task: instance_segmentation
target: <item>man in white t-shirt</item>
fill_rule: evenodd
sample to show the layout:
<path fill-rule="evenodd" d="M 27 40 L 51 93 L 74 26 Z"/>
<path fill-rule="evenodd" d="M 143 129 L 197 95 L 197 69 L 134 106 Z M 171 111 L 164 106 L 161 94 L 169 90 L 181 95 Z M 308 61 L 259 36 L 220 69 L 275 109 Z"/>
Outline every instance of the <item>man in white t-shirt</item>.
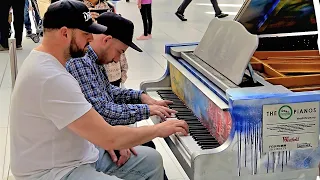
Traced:
<path fill-rule="evenodd" d="M 100 155 L 94 144 L 107 150 L 122 149 L 130 148 L 149 141 L 157 137 L 166 137 L 177 132 L 187 134 L 188 128 L 187 124 L 183 121 L 178 120 L 166 121 L 160 124 L 153 126 L 134 128 L 123 126 L 111 126 L 93 109 L 91 104 L 87 102 L 76 80 L 65 70 L 66 59 L 84 56 L 87 44 L 92 40 L 92 33 L 102 33 L 106 31 L 106 27 L 93 22 L 88 9 L 83 3 L 72 0 L 62 0 L 50 5 L 44 16 L 44 36 L 41 45 L 33 50 L 24 62 L 20 69 L 12 96 L 10 112 L 11 140 L 11 168 L 16 180 L 31 180 L 35 179 L 48 180 L 85 180 L 134 179 L 163 179 L 163 168 L 161 155 L 153 149 L 146 147 L 136 147 L 137 156 L 132 155 L 124 165 L 119 167 L 112 161 L 107 153 Z"/>

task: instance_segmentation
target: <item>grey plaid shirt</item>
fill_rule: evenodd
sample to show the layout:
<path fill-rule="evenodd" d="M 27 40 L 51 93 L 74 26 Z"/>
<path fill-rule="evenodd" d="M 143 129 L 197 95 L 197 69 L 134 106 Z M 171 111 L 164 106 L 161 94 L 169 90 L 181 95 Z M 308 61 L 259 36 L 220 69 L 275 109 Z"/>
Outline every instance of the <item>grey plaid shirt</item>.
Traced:
<path fill-rule="evenodd" d="M 136 122 L 144 119 L 148 119 L 150 115 L 150 110 L 147 104 L 138 104 L 142 102 L 140 98 L 143 91 L 138 91 L 130 89 L 122 89 L 118 87 L 111 85 L 108 80 L 106 72 L 103 66 L 96 63 L 98 59 L 97 55 L 89 45 L 88 51 L 84 57 L 71 59 L 67 62 L 66 67 L 67 71 L 78 81 L 82 91 L 84 94 L 88 102 L 92 104 L 94 108 L 109 124 L 114 125 L 125 125 L 132 124 Z"/>

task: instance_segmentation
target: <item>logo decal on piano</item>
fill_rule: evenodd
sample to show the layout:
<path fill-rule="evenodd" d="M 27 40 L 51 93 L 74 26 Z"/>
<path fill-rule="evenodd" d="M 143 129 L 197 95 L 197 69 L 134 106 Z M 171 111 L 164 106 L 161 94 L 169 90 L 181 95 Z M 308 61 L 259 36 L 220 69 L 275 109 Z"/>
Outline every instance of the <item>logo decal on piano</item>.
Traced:
<path fill-rule="evenodd" d="M 293 112 L 291 107 L 287 105 L 285 105 L 281 107 L 278 112 L 278 115 L 281 119 L 286 120 L 290 118 L 292 116 Z"/>

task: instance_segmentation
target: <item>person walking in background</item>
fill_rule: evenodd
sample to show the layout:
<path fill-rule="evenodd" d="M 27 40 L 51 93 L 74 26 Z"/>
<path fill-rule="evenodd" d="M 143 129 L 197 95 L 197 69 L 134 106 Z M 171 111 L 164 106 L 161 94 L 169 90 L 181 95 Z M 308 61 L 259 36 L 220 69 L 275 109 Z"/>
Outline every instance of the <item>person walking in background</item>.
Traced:
<path fill-rule="evenodd" d="M 151 8 L 152 0 L 138 0 L 138 7 L 140 10 L 141 15 L 142 17 L 144 30 L 144 34 L 137 38 L 137 40 L 147 40 L 152 38 L 151 32 L 152 30 L 152 15 Z"/>
<path fill-rule="evenodd" d="M 8 51 L 9 47 L 8 45 L 8 41 L 10 33 L 9 22 L 8 24 L 9 14 L 10 9 L 12 6 L 13 12 L 13 16 L 14 22 L 13 22 L 15 34 L 16 42 L 16 46 L 17 50 L 22 49 L 22 36 L 23 32 L 24 16 L 24 10 L 25 0 L 3 0 L 2 2 L 1 0 L 0 13 L 0 32 L 1 36 L 0 45 L 0 51 Z"/>
<path fill-rule="evenodd" d="M 187 20 L 184 16 L 184 14 L 185 10 L 192 1 L 193 0 L 183 0 L 182 4 L 179 7 L 176 13 L 175 13 L 178 18 L 182 21 L 187 21 Z M 211 2 L 215 11 L 215 17 L 222 18 L 229 16 L 227 15 L 229 14 L 222 13 L 221 9 L 219 8 L 219 4 L 218 6 L 217 0 L 211 0 Z"/>
<path fill-rule="evenodd" d="M 31 37 L 32 33 L 31 23 L 29 13 L 29 9 L 30 5 L 29 4 L 29 0 L 25 0 L 24 15 L 24 23 L 27 33 L 26 32 L 26 37 Z M 36 23 L 36 26 L 42 25 L 39 23 L 41 23 L 41 19 L 38 12 L 37 12 L 35 8 L 35 4 L 31 2 L 33 11 L 34 9 L 34 14 L 31 15 L 34 16 L 32 15 L 36 16 L 34 17 L 36 21 L 37 25 Z"/>

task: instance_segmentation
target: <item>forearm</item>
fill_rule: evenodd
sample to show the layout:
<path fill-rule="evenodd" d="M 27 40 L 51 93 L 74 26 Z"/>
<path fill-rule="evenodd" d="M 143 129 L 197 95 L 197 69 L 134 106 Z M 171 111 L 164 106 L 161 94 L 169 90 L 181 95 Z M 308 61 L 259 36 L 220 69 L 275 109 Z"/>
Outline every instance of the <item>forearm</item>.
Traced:
<path fill-rule="evenodd" d="M 113 142 L 112 148 L 117 150 L 122 149 L 127 149 L 135 146 L 140 145 L 152 140 L 157 137 L 158 137 L 157 133 L 156 126 L 146 126 L 134 128 L 129 127 L 125 126 L 113 126 L 113 133 L 111 133 L 117 136 L 113 136 L 114 141 Z"/>
<path fill-rule="evenodd" d="M 148 119 L 150 115 L 150 110 L 148 106 L 149 105 L 141 104 L 121 104 L 121 105 L 109 102 L 106 102 L 102 109 L 102 107 L 97 107 L 99 114 L 102 115 L 105 120 L 111 125 L 129 125 L 141 120 Z M 97 104 L 93 104 L 94 106 Z"/>
<path fill-rule="evenodd" d="M 69 129 L 80 136 L 98 146 L 106 150 L 114 150 L 125 149 L 133 147 L 142 144 L 151 140 L 159 136 L 160 131 L 158 130 L 157 125 L 153 126 L 148 126 L 136 128 L 132 128 L 124 126 L 111 126 L 106 122 L 103 119 L 94 109 L 92 109 L 81 117 L 70 124 L 68 126 Z"/>
<path fill-rule="evenodd" d="M 122 89 L 118 87 L 111 85 L 111 90 L 113 94 L 114 98 L 114 101 L 118 104 L 124 104 L 122 103 L 129 104 L 141 104 L 141 98 L 142 91 L 139 91 L 131 89 Z"/>

